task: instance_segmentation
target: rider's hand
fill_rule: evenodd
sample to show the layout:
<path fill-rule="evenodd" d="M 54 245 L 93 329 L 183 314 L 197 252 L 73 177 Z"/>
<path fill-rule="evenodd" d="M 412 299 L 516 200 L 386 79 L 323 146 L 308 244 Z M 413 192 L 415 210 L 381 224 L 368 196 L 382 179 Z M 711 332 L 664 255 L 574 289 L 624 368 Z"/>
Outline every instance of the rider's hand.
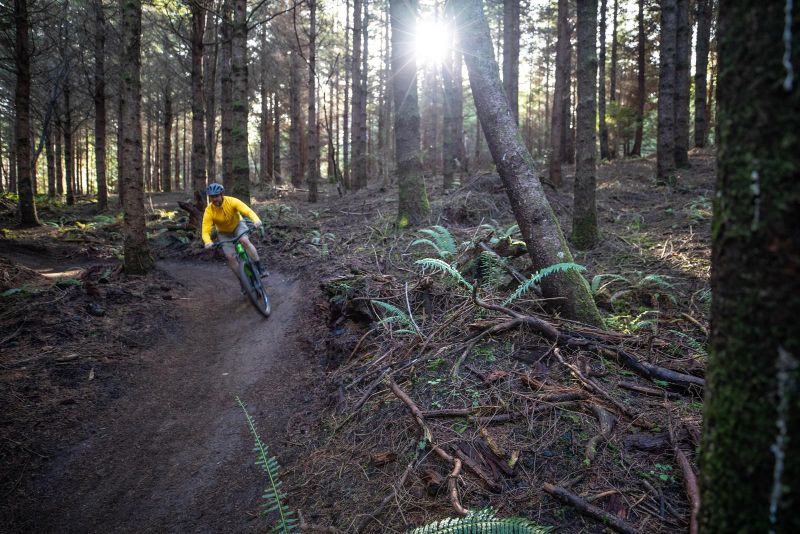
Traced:
<path fill-rule="evenodd" d="M 263 224 L 262 221 L 258 221 L 254 223 L 254 227 L 257 229 L 261 229 Z"/>
<path fill-rule="evenodd" d="M 204 247 L 205 249 L 209 249 L 213 247 L 213 243 L 206 243 Z"/>

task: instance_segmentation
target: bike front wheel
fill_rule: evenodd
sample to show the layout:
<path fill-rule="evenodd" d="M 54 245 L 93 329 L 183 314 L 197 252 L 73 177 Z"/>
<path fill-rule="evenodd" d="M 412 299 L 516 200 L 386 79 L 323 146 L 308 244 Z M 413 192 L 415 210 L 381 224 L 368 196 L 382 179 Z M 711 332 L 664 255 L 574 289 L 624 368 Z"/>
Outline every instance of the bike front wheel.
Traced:
<path fill-rule="evenodd" d="M 244 288 L 251 302 L 262 315 L 269 317 L 271 313 L 271 307 L 267 293 L 260 278 L 256 270 L 252 264 L 248 262 L 246 263 L 241 263 L 239 275 Z"/>

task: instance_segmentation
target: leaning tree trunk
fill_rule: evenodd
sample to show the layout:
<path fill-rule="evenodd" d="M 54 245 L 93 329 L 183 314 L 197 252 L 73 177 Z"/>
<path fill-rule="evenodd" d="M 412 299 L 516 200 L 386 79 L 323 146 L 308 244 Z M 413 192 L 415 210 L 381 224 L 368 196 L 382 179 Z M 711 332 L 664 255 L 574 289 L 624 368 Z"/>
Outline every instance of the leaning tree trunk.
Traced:
<path fill-rule="evenodd" d="M 690 70 L 691 28 L 689 17 L 689 0 L 677 0 L 676 7 L 676 40 L 675 75 L 676 79 L 675 98 L 675 164 L 678 169 L 688 167 L 689 131 Z"/>
<path fill-rule="evenodd" d="M 646 97 L 645 72 L 645 38 L 646 40 L 644 21 L 644 0 L 638 0 L 638 13 L 637 17 L 638 31 L 637 60 L 637 75 L 636 128 L 634 140 L 634 144 L 629 155 L 641 156 L 641 150 L 643 138 L 643 130 L 644 110 Z"/>
<path fill-rule="evenodd" d="M 784 2 L 721 1 L 718 30 L 719 60 L 717 99 L 717 178 L 714 205 L 711 285 L 713 296 L 711 315 L 712 327 L 700 464 L 702 500 L 700 523 L 702 532 L 800 532 L 799 496 L 800 482 L 800 296 L 800 152 L 797 148 L 800 125 L 800 86 L 792 65 L 800 55 L 800 39 L 789 39 L 791 29 L 800 27 L 800 10 L 784 12 Z"/>
<path fill-rule="evenodd" d="M 572 241 L 576 247 L 581 250 L 591 248 L 596 244 L 598 237 L 596 204 L 595 200 L 596 178 L 596 102 L 595 98 L 597 74 L 596 36 L 597 30 L 597 0 L 580 0 L 577 5 L 577 118 L 576 171 L 574 185 L 574 199 Z"/>
<path fill-rule="evenodd" d="M 146 238 L 142 168 L 142 148 L 140 114 L 141 98 L 141 83 L 140 78 L 141 56 L 140 52 L 142 7 L 141 0 L 127 0 L 122 3 L 122 20 L 121 35 L 122 43 L 120 57 L 122 85 L 120 94 L 122 111 L 123 174 L 121 178 L 124 198 L 123 212 L 124 268 L 128 274 L 143 274 L 150 270 L 153 265 Z"/>
<path fill-rule="evenodd" d="M 95 55 L 94 90 L 95 126 L 94 130 L 95 142 L 95 163 L 97 187 L 97 207 L 100 212 L 107 210 L 108 204 L 108 196 L 106 174 L 106 107 L 105 84 L 105 44 L 106 24 L 101 0 L 94 0 L 93 5 L 95 12 Z"/>
<path fill-rule="evenodd" d="M 661 23 L 660 62 L 658 105 L 657 146 L 657 166 L 656 181 L 661 184 L 674 184 L 675 178 L 675 100 L 676 70 L 675 66 L 676 56 L 676 0 L 661 0 Z"/>
<path fill-rule="evenodd" d="M 548 202 L 538 178 L 532 157 L 522 142 L 516 124 L 511 115 L 499 77 L 498 67 L 494 58 L 488 24 L 484 16 L 480 0 L 457 0 L 453 7 L 457 10 L 460 21 L 459 27 L 469 27 L 471 31 L 462 36 L 464 49 L 471 52 L 464 55 L 477 112 L 496 166 L 506 189 L 512 208 L 531 257 L 534 269 L 538 270 L 554 264 L 574 261 L 555 215 Z M 595 325 L 602 325 L 602 320 L 590 293 L 588 285 L 581 275 L 573 270 L 543 279 L 542 286 L 544 295 L 549 298 L 559 299 L 559 306 L 567 317 Z"/>
<path fill-rule="evenodd" d="M 17 182 L 17 191 L 19 195 L 19 204 L 18 209 L 20 225 L 25 226 L 35 226 L 39 225 L 34 196 L 34 191 L 32 181 L 32 145 L 30 125 L 31 60 L 30 39 L 30 27 L 27 0 L 14 0 L 14 12 L 16 31 L 15 53 L 16 75 L 15 102 L 15 126 L 16 148 Z"/>
<path fill-rule="evenodd" d="M 518 97 L 519 75 L 519 53 L 520 31 L 520 0 L 503 0 L 503 85 L 508 98 L 511 111 L 515 120 L 519 125 L 519 108 Z"/>
<path fill-rule="evenodd" d="M 694 79 L 695 85 L 695 99 L 694 142 L 696 147 L 702 147 L 706 146 L 707 122 L 707 110 L 706 106 L 707 90 L 707 77 L 711 19 L 711 0 L 697 0 L 697 37 L 695 54 L 696 58 L 696 67 Z"/>
<path fill-rule="evenodd" d="M 308 59 L 309 67 L 308 94 L 308 126 L 307 130 L 308 148 L 307 182 L 309 190 L 308 201 L 313 203 L 317 201 L 319 177 L 319 144 L 316 111 L 316 9 L 316 0 L 307 0 L 310 12 L 309 47 Z"/>
<path fill-rule="evenodd" d="M 395 150 L 396 169 L 399 190 L 398 223 L 400 227 L 419 224 L 430 212 L 420 158 L 420 120 L 418 104 L 414 30 L 417 13 L 417 0 L 390 0 L 390 12 L 392 32 L 392 42 L 391 47 L 394 108 Z"/>
<path fill-rule="evenodd" d="M 205 206 L 206 170 L 205 166 L 204 117 L 203 76 L 202 64 L 203 58 L 203 40 L 206 10 L 206 0 L 193 0 L 190 5 L 192 17 L 191 52 L 192 133 L 191 172 L 194 197 L 197 209 L 202 210 Z"/>
<path fill-rule="evenodd" d="M 551 133 L 551 152 L 549 160 L 549 181 L 556 189 L 562 185 L 562 176 L 561 167 L 566 125 L 568 119 L 565 113 L 569 96 L 569 47 L 568 0 L 558 0 L 558 8 L 557 23 L 558 33 L 556 49 L 556 68 Z"/>
<path fill-rule="evenodd" d="M 232 195 L 246 202 L 250 202 L 250 178 L 248 128 L 248 93 L 247 40 L 247 0 L 235 0 L 233 17 L 231 58 L 232 100 L 232 116 L 231 147 L 233 183 Z"/>
<path fill-rule="evenodd" d="M 610 159 L 609 148 L 609 138 L 608 129 L 606 121 L 606 98 L 605 83 L 606 45 L 605 41 L 606 27 L 606 22 L 607 0 L 601 0 L 600 6 L 599 65 L 598 105 L 599 121 L 600 143 L 600 159 Z"/>

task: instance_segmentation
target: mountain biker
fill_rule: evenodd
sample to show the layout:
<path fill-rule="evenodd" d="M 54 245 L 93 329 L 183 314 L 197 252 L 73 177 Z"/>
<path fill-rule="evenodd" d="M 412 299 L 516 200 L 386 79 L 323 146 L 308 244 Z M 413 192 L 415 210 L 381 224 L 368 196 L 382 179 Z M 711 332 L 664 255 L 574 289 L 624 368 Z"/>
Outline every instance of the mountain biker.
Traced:
<path fill-rule="evenodd" d="M 211 183 L 207 188 L 206 192 L 210 201 L 205 210 L 202 225 L 202 239 L 206 248 L 211 248 L 213 244 L 211 237 L 212 226 L 216 226 L 219 240 L 232 240 L 248 230 L 242 218 L 242 214 L 252 220 L 255 228 L 263 231 L 262 222 L 255 212 L 243 202 L 236 198 L 224 195 L 224 187 L 218 183 Z M 263 276 L 266 272 L 261 262 L 257 250 L 245 234 L 239 240 L 243 245 L 249 256 L 254 261 Z M 237 276 L 239 267 L 235 253 L 234 243 L 226 242 L 221 245 L 229 266 Z"/>

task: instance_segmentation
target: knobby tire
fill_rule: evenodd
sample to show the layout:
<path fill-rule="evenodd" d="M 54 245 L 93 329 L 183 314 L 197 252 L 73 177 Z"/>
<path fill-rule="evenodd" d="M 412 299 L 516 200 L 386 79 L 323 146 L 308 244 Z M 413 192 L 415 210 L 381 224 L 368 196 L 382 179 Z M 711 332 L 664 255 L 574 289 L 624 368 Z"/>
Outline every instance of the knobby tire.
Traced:
<path fill-rule="evenodd" d="M 254 267 L 249 263 L 240 263 L 239 277 L 244 288 L 251 302 L 262 315 L 269 317 L 271 313 L 271 306 L 266 292 L 260 279 L 255 273 Z"/>

